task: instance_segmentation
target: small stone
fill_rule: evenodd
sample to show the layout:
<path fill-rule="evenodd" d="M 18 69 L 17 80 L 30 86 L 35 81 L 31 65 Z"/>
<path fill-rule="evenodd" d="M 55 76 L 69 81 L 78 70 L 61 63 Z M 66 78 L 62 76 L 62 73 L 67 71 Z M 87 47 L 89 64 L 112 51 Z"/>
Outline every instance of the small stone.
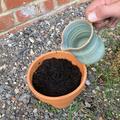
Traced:
<path fill-rule="evenodd" d="M 23 102 L 24 104 L 28 104 L 30 99 L 30 95 L 29 95 L 25 93 L 26 94 L 22 94 L 19 99 L 19 101 Z"/>
<path fill-rule="evenodd" d="M 12 102 L 15 102 L 16 101 L 16 97 L 14 96 L 11 97 Z"/>
<path fill-rule="evenodd" d="M 108 40 L 104 38 L 103 39 L 102 37 L 102 41 L 105 42 Z"/>
<path fill-rule="evenodd" d="M 47 113 L 48 111 L 46 108 L 45 112 Z M 41 101 L 38 102 L 41 103 Z"/>
<path fill-rule="evenodd" d="M 109 91 L 113 91 L 112 87 Z"/>
<path fill-rule="evenodd" d="M 95 75 L 90 71 L 88 71 L 88 80 L 91 81 L 95 81 Z"/>
<path fill-rule="evenodd" d="M 11 114 L 10 119 L 14 120 L 14 115 L 13 117 Z"/>
<path fill-rule="evenodd" d="M 47 44 L 50 45 L 53 43 L 50 41 L 48 41 Z"/>
<path fill-rule="evenodd" d="M 53 113 L 49 113 L 50 117 L 51 116 L 55 115 Z"/>
<path fill-rule="evenodd" d="M 11 102 L 7 100 L 8 101 L 6 101 L 9 106 Z"/>
<path fill-rule="evenodd" d="M 40 38 L 36 38 L 36 41 L 42 42 L 42 40 Z"/>
<path fill-rule="evenodd" d="M 92 90 L 92 93 L 96 94 L 96 91 L 94 90 Z"/>
<path fill-rule="evenodd" d="M 4 90 L 4 89 L 2 85 L 0 87 L 0 95 Z"/>
<path fill-rule="evenodd" d="M 31 56 L 35 54 L 34 53 L 32 49 L 31 48 L 30 53 Z"/>
<path fill-rule="evenodd" d="M 89 80 L 86 80 L 86 85 L 89 86 L 91 84 Z"/>
<path fill-rule="evenodd" d="M 74 112 L 74 116 L 76 116 L 77 118 L 78 114 L 79 113 Z"/>
<path fill-rule="evenodd" d="M 2 117 L 6 116 L 4 115 L 6 114 L 2 114 Z"/>
<path fill-rule="evenodd" d="M 89 108 L 92 106 L 86 101 L 85 102 L 85 106 Z"/>
<path fill-rule="evenodd" d="M 50 26 L 50 23 L 47 21 L 44 22 L 49 26 Z"/>
<path fill-rule="evenodd" d="M 49 119 L 49 115 L 47 114 L 45 114 L 45 119 L 48 120 Z"/>
<path fill-rule="evenodd" d="M 107 99 L 104 99 L 105 102 L 107 102 Z"/>
<path fill-rule="evenodd" d="M 10 98 L 11 96 L 11 94 L 6 94 L 6 98 Z"/>
<path fill-rule="evenodd" d="M 44 119 L 44 116 L 40 116 L 41 119 Z"/>
<path fill-rule="evenodd" d="M 5 82 L 6 85 L 8 85 L 8 82 Z"/>
<path fill-rule="evenodd" d="M 55 26 L 52 26 L 50 30 L 51 31 L 55 29 Z"/>
<path fill-rule="evenodd" d="M 118 97 L 117 101 L 119 102 L 120 100 Z"/>
<path fill-rule="evenodd" d="M 112 54 L 113 51 L 108 52 L 111 54 Z"/>
<path fill-rule="evenodd" d="M 7 65 L 5 64 L 1 66 L 0 67 L 0 71 L 4 69 L 6 69 Z"/>
<path fill-rule="evenodd" d="M 14 34 L 11 33 L 9 36 L 9 38 L 13 37 Z"/>
<path fill-rule="evenodd" d="M 33 113 L 37 113 L 37 109 L 36 107 L 33 111 Z"/>
<path fill-rule="evenodd" d="M 16 82 L 13 82 L 14 85 L 16 85 Z"/>
<path fill-rule="evenodd" d="M 34 116 L 38 116 L 37 109 L 35 109 L 33 110 Z"/>
<path fill-rule="evenodd" d="M 8 44 L 8 47 L 12 47 L 12 44 Z"/>
<path fill-rule="evenodd" d="M 75 13 L 72 13 L 73 16 Z"/>
<path fill-rule="evenodd" d="M 96 90 L 98 90 L 99 92 L 100 88 L 99 85 L 98 87 L 97 85 Z"/>
<path fill-rule="evenodd" d="M 21 103 L 20 101 L 18 104 L 19 107 L 23 105 L 22 101 Z"/>
<path fill-rule="evenodd" d="M 60 120 L 56 118 L 55 118 L 54 120 Z"/>
<path fill-rule="evenodd" d="M 100 85 L 104 85 L 104 82 L 102 78 L 100 78 L 99 77 L 98 82 Z"/>
<path fill-rule="evenodd" d="M 5 104 L 3 104 L 2 106 L 3 110 L 5 108 Z"/>
<path fill-rule="evenodd" d="M 23 32 L 19 32 L 21 36 L 23 33 Z"/>
<path fill-rule="evenodd" d="M 29 39 L 31 43 L 34 43 L 34 39 L 30 37 Z"/>
<path fill-rule="evenodd" d="M 91 69 L 95 72 L 96 72 L 96 70 L 93 66 Z"/>
<path fill-rule="evenodd" d="M 22 115 L 23 119 L 25 116 L 26 115 Z"/>
<path fill-rule="evenodd" d="M 111 51 L 111 48 L 108 48 L 108 51 Z"/>
<path fill-rule="evenodd" d="M 64 24 L 64 20 L 62 19 L 60 20 L 62 24 Z"/>
<path fill-rule="evenodd" d="M 14 90 L 15 94 L 18 94 L 19 93 L 19 89 L 17 88 Z"/>

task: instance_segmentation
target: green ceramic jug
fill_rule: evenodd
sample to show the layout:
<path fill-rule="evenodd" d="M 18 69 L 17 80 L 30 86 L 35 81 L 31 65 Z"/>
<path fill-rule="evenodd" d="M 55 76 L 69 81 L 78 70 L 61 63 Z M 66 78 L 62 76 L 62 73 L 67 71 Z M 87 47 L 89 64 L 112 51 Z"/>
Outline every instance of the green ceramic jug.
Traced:
<path fill-rule="evenodd" d="M 61 45 L 61 49 L 67 51 L 71 52 L 73 54 L 78 58 L 80 62 L 88 65 L 92 64 L 97 62 L 104 56 L 105 50 L 104 44 L 100 37 L 96 35 L 96 33 L 94 31 L 92 24 L 85 20 L 81 20 L 77 19 L 79 20 L 74 20 L 73 22 L 69 23 L 67 27 L 64 30 L 62 36 L 62 40 L 63 40 Z"/>

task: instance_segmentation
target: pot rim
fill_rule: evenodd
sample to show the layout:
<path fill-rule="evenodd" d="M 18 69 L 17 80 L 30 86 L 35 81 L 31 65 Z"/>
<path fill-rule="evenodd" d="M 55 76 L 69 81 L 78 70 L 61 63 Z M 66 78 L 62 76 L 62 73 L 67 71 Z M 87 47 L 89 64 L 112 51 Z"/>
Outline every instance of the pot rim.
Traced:
<path fill-rule="evenodd" d="M 94 30 L 92 23 L 91 23 L 87 20 L 76 19 L 76 20 L 70 22 L 65 28 L 62 33 L 62 38 L 61 36 L 62 40 L 61 45 L 61 49 L 66 51 L 73 50 L 80 50 L 86 46 L 91 40 L 93 36 L 94 31 L 93 28 Z M 73 23 L 77 21 L 84 22 L 88 24 L 91 28 L 91 34 L 86 43 L 81 46 L 82 47 L 72 48 L 68 48 L 66 49 L 62 48 L 63 43 L 64 39 L 63 37 L 64 35 L 65 30 Z"/>
<path fill-rule="evenodd" d="M 70 55 L 72 55 L 72 57 L 76 57 L 74 55 L 69 52 L 63 51 L 53 51 L 51 52 L 50 52 L 43 54 L 39 56 L 33 61 L 28 70 L 27 75 L 27 80 L 28 86 L 32 92 L 33 93 L 35 94 L 38 99 L 37 95 L 38 96 L 40 96 L 40 97 L 45 99 L 48 100 L 46 99 L 53 100 L 64 99 L 69 97 L 75 94 L 77 91 L 82 90 L 85 85 L 86 80 L 87 76 L 87 69 L 85 65 L 86 64 L 83 64 L 81 63 L 83 67 L 84 71 L 85 74 L 82 76 L 80 85 L 73 91 L 67 94 L 61 96 L 55 97 L 47 96 L 40 93 L 35 90 L 33 86 L 31 81 L 30 80 L 30 74 L 32 69 L 37 61 L 39 61 L 41 58 L 47 56 L 45 55 L 50 55 L 52 53 L 56 53 L 57 52 L 58 53 L 63 52 L 61 53 L 66 53 Z"/>

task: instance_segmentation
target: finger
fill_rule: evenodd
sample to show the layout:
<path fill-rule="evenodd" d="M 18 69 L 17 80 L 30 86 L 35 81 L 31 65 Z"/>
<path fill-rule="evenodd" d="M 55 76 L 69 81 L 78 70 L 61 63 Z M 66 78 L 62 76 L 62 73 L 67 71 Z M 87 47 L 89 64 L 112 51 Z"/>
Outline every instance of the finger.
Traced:
<path fill-rule="evenodd" d="M 109 19 L 109 23 L 105 26 L 110 27 L 111 27 L 113 23 L 118 19 L 116 18 L 112 17 Z"/>
<path fill-rule="evenodd" d="M 86 15 L 87 14 L 93 10 L 98 6 L 103 4 L 103 0 L 102 1 L 102 2 L 99 0 L 95 0 L 87 7 L 86 11 Z"/>
<path fill-rule="evenodd" d="M 102 21 L 95 23 L 96 28 L 99 29 L 104 28 L 109 22 L 109 20 L 106 20 Z"/>
<path fill-rule="evenodd" d="M 100 6 L 96 8 L 89 14 L 88 15 L 88 20 L 92 22 L 95 22 L 103 20 L 112 16 L 115 17 L 120 18 L 120 12 L 119 14 L 120 8 L 120 2 L 118 2 L 110 5 L 106 5 Z"/>
<path fill-rule="evenodd" d="M 115 2 L 119 2 L 119 0 L 105 0 L 105 4 L 108 5 L 115 3 Z"/>
<path fill-rule="evenodd" d="M 119 1 L 120 0 L 94 0 L 88 7 L 86 10 L 86 13 L 89 13 L 90 12 L 98 6 L 105 5 L 109 5 Z"/>
<path fill-rule="evenodd" d="M 118 19 L 112 23 L 110 27 L 113 28 L 115 28 L 120 20 Z"/>

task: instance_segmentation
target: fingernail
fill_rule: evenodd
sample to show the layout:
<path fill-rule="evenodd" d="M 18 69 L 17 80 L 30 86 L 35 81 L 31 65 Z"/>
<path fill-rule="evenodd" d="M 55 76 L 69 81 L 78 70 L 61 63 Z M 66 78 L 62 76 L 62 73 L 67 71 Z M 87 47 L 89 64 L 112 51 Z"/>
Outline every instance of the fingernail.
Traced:
<path fill-rule="evenodd" d="M 97 21 L 97 17 L 95 12 L 91 12 L 88 16 L 88 20 L 92 22 L 96 22 Z"/>

